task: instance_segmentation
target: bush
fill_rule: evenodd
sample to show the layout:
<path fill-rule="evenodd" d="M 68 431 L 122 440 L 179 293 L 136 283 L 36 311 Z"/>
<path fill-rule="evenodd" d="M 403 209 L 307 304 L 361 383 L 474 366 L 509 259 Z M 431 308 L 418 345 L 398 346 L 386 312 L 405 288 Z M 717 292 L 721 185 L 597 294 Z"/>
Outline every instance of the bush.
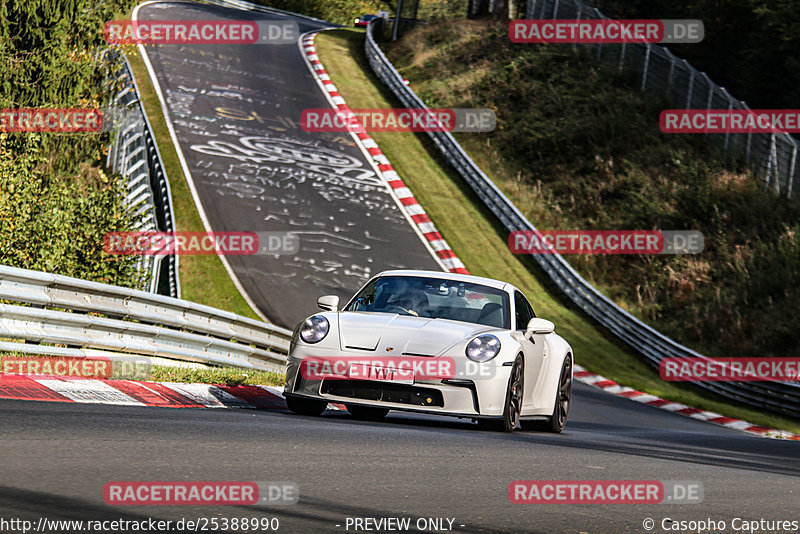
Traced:
<path fill-rule="evenodd" d="M 108 256 L 101 251 L 105 232 L 131 230 L 135 221 L 123 205 L 125 190 L 121 177 L 108 175 L 103 169 L 104 156 L 111 137 L 107 134 L 68 134 L 0 133 L 0 264 L 39 270 L 127 286 L 141 287 L 147 279 L 135 270 L 136 257 Z M 103 24 L 133 2 L 73 0 L 68 2 L 34 1 L 3 2 L 0 13 L 5 22 L 0 28 L 0 108 L 98 108 L 110 99 L 110 89 L 106 84 L 109 66 L 104 60 Z"/>

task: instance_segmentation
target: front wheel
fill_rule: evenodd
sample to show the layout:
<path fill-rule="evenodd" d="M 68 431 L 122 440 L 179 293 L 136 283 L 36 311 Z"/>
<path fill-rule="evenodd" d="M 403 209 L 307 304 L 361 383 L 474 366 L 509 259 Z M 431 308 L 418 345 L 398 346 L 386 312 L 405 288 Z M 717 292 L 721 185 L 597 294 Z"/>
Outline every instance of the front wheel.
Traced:
<path fill-rule="evenodd" d="M 565 427 L 569 411 L 572 387 L 572 359 L 570 354 L 566 354 L 559 381 L 559 386 L 555 402 L 553 413 L 549 419 L 545 421 L 523 421 L 522 426 L 523 430 L 534 430 L 555 433 L 561 433 Z"/>
<path fill-rule="evenodd" d="M 327 402 L 314 399 L 301 398 L 297 397 L 286 397 L 287 408 L 294 413 L 304 415 L 319 416 L 324 412 L 327 406 Z"/>
<path fill-rule="evenodd" d="M 520 422 L 520 417 L 523 399 L 523 389 L 524 381 L 522 356 L 518 355 L 513 364 L 510 375 L 506 393 L 502 420 L 486 419 L 477 420 L 480 426 L 487 429 L 508 432 L 514 431 Z"/>

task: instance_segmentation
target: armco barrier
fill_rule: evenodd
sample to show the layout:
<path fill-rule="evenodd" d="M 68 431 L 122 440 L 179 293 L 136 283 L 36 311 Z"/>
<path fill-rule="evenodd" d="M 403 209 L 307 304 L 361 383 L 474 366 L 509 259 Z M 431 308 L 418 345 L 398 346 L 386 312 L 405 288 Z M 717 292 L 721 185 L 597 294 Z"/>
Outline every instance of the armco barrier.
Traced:
<path fill-rule="evenodd" d="M 557 253 L 531 256 L 564 294 L 582 310 L 645 358 L 655 369 L 661 360 L 666 357 L 705 357 L 660 333 L 620 308 L 587 282 Z M 471 159 L 449 132 L 426 132 L 443 155 L 508 231 L 526 230 L 537 231 L 534 226 L 481 170 Z M 777 382 L 697 382 L 698 386 L 744 404 L 794 416 L 800 415 L 800 384 Z M 387 85 L 404 106 L 411 108 L 428 108 L 405 83 L 403 79 L 376 44 L 372 34 L 374 23 L 370 23 L 366 33 L 365 50 L 370 66 L 383 83 Z"/>
<path fill-rule="evenodd" d="M 29 341 L 25 343 L 12 341 L 0 343 L 0 350 L 47 355 L 78 355 L 82 349 L 93 349 L 161 357 L 190 362 L 250 368 L 281 372 L 286 360 L 291 332 L 286 329 L 199 304 L 142 291 L 40 272 L 0 265 L 0 318 L 0 338 Z"/>
<path fill-rule="evenodd" d="M 126 57 L 121 55 L 117 80 L 120 90 L 112 101 L 112 107 L 125 109 L 107 157 L 107 166 L 122 176 L 126 181 L 128 191 L 125 201 L 126 206 L 135 208 L 134 214 L 141 217 L 142 225 L 132 230 L 170 232 L 175 230 L 174 217 L 171 208 L 171 193 L 158 148 L 155 143 L 150 124 L 140 100 L 139 91 Z M 160 256 L 141 256 L 138 265 L 139 270 L 151 273 L 149 291 L 179 298 L 178 259 L 176 255 Z"/>

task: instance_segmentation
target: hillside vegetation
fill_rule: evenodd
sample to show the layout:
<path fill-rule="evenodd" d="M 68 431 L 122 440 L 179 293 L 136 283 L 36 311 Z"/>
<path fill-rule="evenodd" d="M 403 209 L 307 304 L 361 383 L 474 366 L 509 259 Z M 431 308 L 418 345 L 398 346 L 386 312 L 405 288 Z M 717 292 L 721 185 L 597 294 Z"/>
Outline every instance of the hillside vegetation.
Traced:
<path fill-rule="evenodd" d="M 138 287 L 145 281 L 135 269 L 135 257 L 105 255 L 102 249 L 103 237 L 107 232 L 129 230 L 134 222 L 130 211 L 123 206 L 124 184 L 119 177 L 104 172 L 105 157 L 110 138 L 109 133 L 1 133 L 0 138 L 0 264 L 45 271 L 115 284 Z M 31 108 L 98 108 L 106 104 L 113 89 L 107 85 L 108 64 L 100 53 L 103 46 L 102 27 L 121 6 L 122 2 L 105 2 L 101 4 L 89 0 L 58 3 L 41 0 L 28 2 L 16 1 L 1 4 L 0 17 L 5 21 L 0 27 L 0 109 Z"/>
<path fill-rule="evenodd" d="M 612 18 L 698 19 L 703 21 L 705 34 L 702 44 L 670 45 L 670 49 L 680 57 L 688 60 L 697 68 L 708 73 L 711 79 L 754 108 L 797 108 L 800 97 L 800 19 L 796 0 L 727 0 L 715 2 L 704 0 L 685 0 L 679 3 L 672 0 L 592 0 L 588 1 Z"/>
<path fill-rule="evenodd" d="M 669 104 L 639 93 L 629 74 L 609 71 L 570 46 L 510 44 L 506 28 L 479 21 L 444 21 L 418 28 L 384 50 L 415 91 L 432 107 L 488 107 L 497 110 L 497 129 L 491 134 L 461 134 L 457 136 L 473 158 L 536 225 L 543 229 L 693 229 L 705 233 L 706 251 L 695 256 L 568 256 L 570 263 L 620 305 L 663 332 L 712 356 L 796 356 L 800 347 L 800 332 L 795 325 L 800 292 L 800 205 L 772 195 L 744 166 L 698 136 L 665 135 L 658 128 L 658 113 Z"/>

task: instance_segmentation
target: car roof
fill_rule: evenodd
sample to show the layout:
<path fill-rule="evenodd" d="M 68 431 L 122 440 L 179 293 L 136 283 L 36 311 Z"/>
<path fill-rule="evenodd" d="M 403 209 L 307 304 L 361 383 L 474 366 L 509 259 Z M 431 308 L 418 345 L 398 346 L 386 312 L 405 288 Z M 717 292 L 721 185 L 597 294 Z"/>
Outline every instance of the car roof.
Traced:
<path fill-rule="evenodd" d="M 381 276 L 412 276 L 432 278 L 436 278 L 474 283 L 480 284 L 506 291 L 511 291 L 516 288 L 512 285 L 499 280 L 472 275 L 438 271 L 416 270 L 388 270 L 377 274 L 376 277 Z"/>

